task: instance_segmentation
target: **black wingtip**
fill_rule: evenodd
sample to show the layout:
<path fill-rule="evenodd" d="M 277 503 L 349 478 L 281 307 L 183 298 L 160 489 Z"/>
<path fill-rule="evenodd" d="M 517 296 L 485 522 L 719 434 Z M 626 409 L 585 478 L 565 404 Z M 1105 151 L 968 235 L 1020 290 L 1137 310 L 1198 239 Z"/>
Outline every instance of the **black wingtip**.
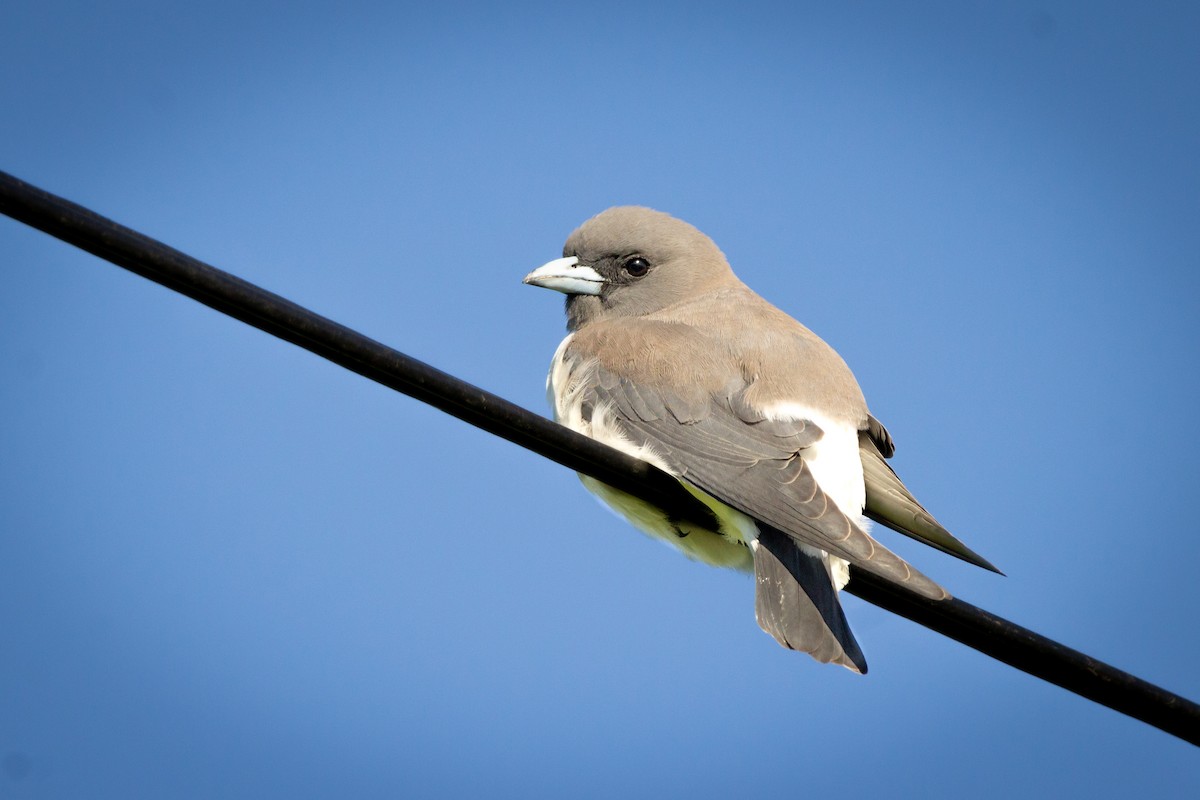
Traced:
<path fill-rule="evenodd" d="M 904 533 L 961 560 L 1007 578 L 1006 574 L 988 560 L 964 545 L 954 538 L 955 547 L 945 547 L 927 538 L 901 530 L 899 532 Z M 896 528 L 884 521 L 885 526 Z M 947 532 L 946 537 L 954 539 Z"/>
<path fill-rule="evenodd" d="M 962 553 L 947 549 L 943 551 L 957 557 L 967 562 L 1007 578 L 1006 574 L 989 561 L 964 545 L 960 544 L 962 548 Z"/>
<path fill-rule="evenodd" d="M 905 524 L 901 515 L 887 512 L 893 511 L 890 506 L 885 506 L 879 499 L 868 494 L 868 506 L 862 513 L 869 519 L 947 554 L 971 564 L 1005 577 L 1003 572 L 988 560 L 965 545 L 934 520 L 919 505 L 915 505 L 922 513 L 924 518 L 919 525 L 916 516 L 908 515 L 911 519 L 910 524 Z"/>
<path fill-rule="evenodd" d="M 874 419 L 870 417 L 871 428 L 860 432 L 859 439 L 866 491 L 864 513 L 869 519 L 974 565 L 1000 575 L 1005 574 L 989 561 L 973 551 L 951 534 L 927 512 L 904 485 L 885 459 L 888 454 L 880 448 L 892 445 L 884 430 L 880 435 L 874 428 L 882 429 Z"/>

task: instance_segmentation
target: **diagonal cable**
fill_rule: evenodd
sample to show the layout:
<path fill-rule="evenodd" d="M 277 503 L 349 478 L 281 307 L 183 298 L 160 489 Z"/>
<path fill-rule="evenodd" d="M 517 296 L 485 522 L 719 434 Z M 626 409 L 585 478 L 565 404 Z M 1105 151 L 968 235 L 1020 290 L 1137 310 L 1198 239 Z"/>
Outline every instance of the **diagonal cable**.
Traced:
<path fill-rule="evenodd" d="M 680 520 L 707 521 L 710 512 L 666 473 L 436 369 L 239 278 L 208 265 L 67 200 L 0 172 L 0 211 L 6 215 L 369 378 L 561 464 L 658 505 Z M 959 599 L 931 600 L 869 573 L 857 571 L 846 591 L 1030 674 L 1200 746 L 1200 705 Z"/>

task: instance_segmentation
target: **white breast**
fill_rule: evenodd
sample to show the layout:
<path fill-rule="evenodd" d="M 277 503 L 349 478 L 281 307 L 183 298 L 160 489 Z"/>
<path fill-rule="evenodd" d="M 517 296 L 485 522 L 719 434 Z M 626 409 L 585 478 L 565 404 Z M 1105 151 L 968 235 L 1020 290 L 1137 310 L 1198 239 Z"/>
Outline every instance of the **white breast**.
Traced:
<path fill-rule="evenodd" d="M 614 422 L 611 408 L 600 406 L 592 409 L 589 419 L 583 418 L 583 398 L 590 377 L 586 366 L 574 373 L 563 356 L 573 334 L 563 340 L 555 354 L 547 380 L 547 395 L 556 421 L 565 426 L 654 465 L 660 469 L 675 474 L 665 460 L 651 447 L 637 445 L 627 438 Z"/>
<path fill-rule="evenodd" d="M 642 532 L 671 544 L 693 559 L 715 566 L 747 570 L 754 569 L 749 545 L 757 536 L 757 527 L 752 519 L 729 507 L 685 481 L 679 482 L 712 510 L 721 523 L 719 532 L 687 523 L 672 523 L 664 512 L 640 499 L 581 474 L 580 479 L 586 487 L 616 513 Z M 555 353 L 547 379 L 547 394 L 556 422 L 651 464 L 673 475 L 678 474 L 662 455 L 649 446 L 633 443 L 615 424 L 612 408 L 601 406 L 593 408 L 588 419 L 583 416 L 583 398 L 590 378 L 588 365 L 584 365 L 573 371 L 563 356 L 572 336 L 567 336 Z"/>

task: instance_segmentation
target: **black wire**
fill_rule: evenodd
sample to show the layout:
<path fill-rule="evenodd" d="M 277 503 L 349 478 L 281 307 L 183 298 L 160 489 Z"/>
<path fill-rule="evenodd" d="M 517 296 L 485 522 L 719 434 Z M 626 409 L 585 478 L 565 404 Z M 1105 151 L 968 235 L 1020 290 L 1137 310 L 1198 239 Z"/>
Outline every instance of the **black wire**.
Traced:
<path fill-rule="evenodd" d="M 0 172 L 0 212 L 358 373 L 566 466 L 654 503 L 678 519 L 712 522 L 710 512 L 666 473 L 440 371 L 243 280 L 219 270 L 79 206 Z M 936 602 L 869 573 L 856 570 L 847 591 L 1019 669 L 1200 746 L 1200 705 L 953 597 Z"/>

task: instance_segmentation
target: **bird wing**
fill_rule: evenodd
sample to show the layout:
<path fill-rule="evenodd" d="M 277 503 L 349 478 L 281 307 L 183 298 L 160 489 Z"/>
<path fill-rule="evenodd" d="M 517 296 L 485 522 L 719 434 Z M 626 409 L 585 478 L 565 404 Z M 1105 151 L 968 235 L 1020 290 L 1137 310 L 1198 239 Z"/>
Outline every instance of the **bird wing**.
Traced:
<path fill-rule="evenodd" d="M 822 438 L 822 430 L 805 419 L 769 419 L 746 398 L 750 383 L 739 375 L 714 392 L 703 390 L 691 381 L 687 386 L 627 378 L 606 367 L 581 348 L 568 346 L 562 354 L 568 365 L 585 417 L 601 417 L 637 447 L 647 447 L 664 460 L 678 476 L 731 507 L 782 532 L 795 543 L 816 548 L 844 559 L 854 566 L 906 586 L 933 600 L 948 597 L 946 591 L 866 534 L 830 500 L 817 483 L 804 458 L 806 450 Z"/>
<path fill-rule="evenodd" d="M 873 520 L 935 548 L 986 569 L 1003 574 L 986 559 L 976 553 L 951 534 L 916 500 L 885 460 L 894 453 L 894 445 L 890 436 L 881 423 L 873 417 L 869 417 L 867 428 L 859 432 L 859 441 L 866 491 L 864 514 Z"/>

